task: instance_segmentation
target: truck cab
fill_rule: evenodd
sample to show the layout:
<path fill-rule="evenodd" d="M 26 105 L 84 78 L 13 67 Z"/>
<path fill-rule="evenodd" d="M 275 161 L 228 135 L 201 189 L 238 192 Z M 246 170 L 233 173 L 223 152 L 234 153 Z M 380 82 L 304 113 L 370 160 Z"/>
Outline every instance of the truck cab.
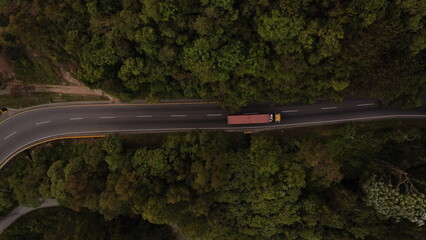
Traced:
<path fill-rule="evenodd" d="M 275 122 L 281 122 L 281 114 L 280 113 L 276 113 L 274 114 L 275 118 L 274 116 Z"/>
<path fill-rule="evenodd" d="M 270 123 L 277 122 L 275 123 L 281 122 L 281 114 L 279 113 L 275 113 L 273 114 L 269 114 L 269 121 Z"/>

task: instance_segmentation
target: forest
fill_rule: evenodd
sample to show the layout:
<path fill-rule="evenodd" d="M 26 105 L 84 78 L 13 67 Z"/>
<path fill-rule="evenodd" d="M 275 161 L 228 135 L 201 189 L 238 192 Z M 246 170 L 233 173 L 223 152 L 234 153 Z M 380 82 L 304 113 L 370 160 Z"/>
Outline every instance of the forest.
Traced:
<path fill-rule="evenodd" d="M 164 229 L 176 228 L 189 239 L 216 240 L 321 240 L 377 240 L 426 240 L 426 129 L 424 125 L 397 124 L 379 128 L 364 128 L 357 124 L 345 124 L 325 132 L 289 135 L 279 131 L 247 135 L 214 131 L 162 134 L 147 134 L 136 137 L 111 135 L 99 140 L 66 140 L 49 143 L 27 150 L 0 170 L 0 217 L 16 206 L 38 206 L 43 199 L 56 199 L 65 209 L 57 210 L 60 218 L 55 218 L 54 214 L 35 212 L 43 221 L 22 220 L 20 227 L 13 227 L 5 234 L 18 238 L 51 239 L 88 234 L 87 221 L 100 223 L 95 230 L 107 234 L 92 239 L 144 238 L 146 231 L 161 231 L 156 240 L 169 238 Z M 416 106 L 426 83 L 426 1 L 411 0 L 96 0 L 0 0 L 0 52 L 11 61 L 17 78 L 27 83 L 57 84 L 64 70 L 91 88 L 103 90 L 122 101 L 141 99 L 153 102 L 163 99 L 199 99 L 218 102 L 224 107 L 236 109 L 254 102 L 266 102 L 284 105 L 296 102 L 310 103 L 326 98 L 338 102 L 345 97 L 378 99 L 404 107 Z M 0 76 L 1 89 L 10 80 Z M 58 222 L 56 227 L 43 231 L 54 222 Z M 57 226 L 63 226 L 67 231 L 57 231 Z M 71 225 L 80 226 L 76 229 L 65 228 Z"/>
<path fill-rule="evenodd" d="M 21 217 L 3 232 L 0 235 L 0 240 L 109 240 L 175 240 L 174 235 L 166 225 L 154 225 L 135 217 L 120 217 L 110 221 L 105 221 L 102 216 L 97 213 L 91 212 L 86 209 L 79 212 L 75 212 L 66 208 L 55 207 L 36 210 Z"/>
<path fill-rule="evenodd" d="M 58 69 L 67 69 L 90 88 L 99 88 L 124 101 L 140 98 L 153 102 L 165 98 L 195 98 L 218 101 L 225 107 L 237 109 L 251 102 L 270 102 L 278 104 L 287 104 L 295 102 L 312 102 L 322 98 L 340 100 L 346 96 L 386 99 L 393 103 L 405 106 L 419 104 L 416 100 L 426 82 L 426 1 L 409 0 L 180 0 L 0 0 L 0 51 L 12 61 L 17 77 L 23 79 L 35 76 L 52 81 Z"/>
<path fill-rule="evenodd" d="M 111 135 L 103 139 L 79 141 L 66 140 L 45 144 L 20 155 L 0 171 L 0 213 L 5 213 L 15 205 L 37 206 L 42 199 L 56 198 L 61 205 L 78 212 L 90 211 L 101 214 L 107 221 L 115 221 L 124 217 L 141 218 L 153 224 L 168 224 L 177 228 L 189 239 L 216 240 L 333 239 L 398 240 L 402 239 L 423 240 L 426 236 L 424 224 L 426 220 L 426 130 L 423 126 L 403 125 L 392 122 L 389 127 L 371 128 L 348 124 L 321 132 L 287 134 L 280 131 L 267 132 L 248 135 L 210 131 L 194 131 L 186 133 L 156 134 L 146 134 L 135 137 Z"/>

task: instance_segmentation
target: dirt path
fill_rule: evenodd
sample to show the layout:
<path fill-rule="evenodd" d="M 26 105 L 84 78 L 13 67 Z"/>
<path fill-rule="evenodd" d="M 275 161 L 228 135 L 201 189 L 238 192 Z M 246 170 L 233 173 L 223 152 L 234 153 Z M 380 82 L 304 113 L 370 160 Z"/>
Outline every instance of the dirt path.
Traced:
<path fill-rule="evenodd" d="M 62 68 L 59 68 L 60 74 L 62 81 L 61 85 L 52 85 L 36 84 L 28 85 L 32 88 L 31 92 L 50 92 L 68 94 L 82 95 L 91 96 L 103 96 L 108 98 L 114 102 L 119 102 L 119 100 L 112 97 L 101 90 L 93 90 L 87 87 L 82 83 L 77 80 L 71 73 L 67 71 Z M 19 80 L 15 79 L 15 74 L 11 63 L 5 56 L 0 53 L 0 74 L 2 74 L 6 77 L 14 79 L 13 81 L 9 82 L 6 89 L 0 90 L 0 95 L 6 95 L 10 93 L 11 86 L 15 84 L 19 84 Z"/>
<path fill-rule="evenodd" d="M 85 86 L 73 86 L 53 85 L 45 85 L 36 84 L 32 85 L 34 88 L 34 92 L 51 92 L 69 94 L 86 95 L 103 96 L 107 97 L 112 100 L 113 100 L 113 98 L 101 90 L 93 90 Z"/>
<path fill-rule="evenodd" d="M 35 210 L 45 208 L 55 207 L 59 206 L 59 204 L 56 199 L 50 199 L 46 200 L 37 207 L 35 208 L 20 206 L 19 206 L 15 208 L 10 212 L 4 218 L 0 220 L 0 234 L 8 227 L 19 218 L 24 215 Z M 175 235 L 177 240 L 186 240 L 186 238 L 180 231 L 177 227 L 172 224 L 167 225 L 169 226 L 171 230 Z"/>
<path fill-rule="evenodd" d="M 7 215 L 2 219 L 0 221 L 0 233 L 2 232 L 16 220 L 23 215 L 27 214 L 28 213 L 37 209 L 49 207 L 54 207 L 59 205 L 57 201 L 54 199 L 49 199 L 42 203 L 39 207 L 35 208 L 25 207 L 21 206 L 17 207 L 14 209 Z"/>
<path fill-rule="evenodd" d="M 103 96 L 108 98 L 112 101 L 114 102 L 118 102 L 120 101 L 107 94 L 101 90 L 93 90 L 85 86 L 74 86 L 54 85 L 50 85 L 32 84 L 31 87 L 31 92 L 50 92 L 68 94 L 82 95 L 89 96 Z M 3 90 L 0 90 L 0 95 L 5 95 L 10 94 L 10 90 L 10 86 Z"/>
<path fill-rule="evenodd" d="M 65 70 L 61 67 L 59 68 L 61 75 L 62 79 L 63 79 L 68 83 L 71 85 L 78 86 L 85 86 L 84 84 L 80 82 L 75 78 L 73 76 L 71 73 L 71 72 Z"/>

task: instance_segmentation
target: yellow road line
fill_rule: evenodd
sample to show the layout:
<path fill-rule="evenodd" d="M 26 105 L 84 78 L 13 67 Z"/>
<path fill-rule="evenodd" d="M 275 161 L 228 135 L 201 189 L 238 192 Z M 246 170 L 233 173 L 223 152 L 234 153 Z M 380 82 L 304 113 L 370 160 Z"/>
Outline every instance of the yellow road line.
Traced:
<path fill-rule="evenodd" d="M 40 142 L 35 143 L 29 146 L 22 149 L 10 156 L 6 159 L 0 165 L 0 169 L 4 167 L 10 160 L 20 153 L 35 146 L 45 143 L 58 140 L 68 139 L 72 139 L 91 138 L 101 138 L 107 136 L 105 135 L 92 135 L 90 136 L 77 136 L 61 137 L 50 139 L 45 140 Z"/>

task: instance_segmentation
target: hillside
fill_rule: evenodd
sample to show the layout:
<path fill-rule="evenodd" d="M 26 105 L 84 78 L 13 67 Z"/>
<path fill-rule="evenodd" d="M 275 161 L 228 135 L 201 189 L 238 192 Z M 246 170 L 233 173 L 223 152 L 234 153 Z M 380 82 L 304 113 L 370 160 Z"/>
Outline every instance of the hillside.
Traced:
<path fill-rule="evenodd" d="M 282 104 L 300 101 L 309 102 L 322 98 L 330 98 L 338 100 L 343 96 L 378 98 L 387 98 L 405 105 L 412 104 L 426 82 L 426 30 L 425 25 L 426 5 L 423 1 L 411 0 L 401 1 L 374 0 L 352 1 L 330 0 L 273 1 L 231 0 L 159 0 L 105 0 L 101 1 L 51 0 L 0 0 L 0 43 L 3 52 L 13 63 L 17 77 L 38 76 L 43 80 L 43 73 L 53 79 L 52 75 L 60 66 L 72 72 L 83 83 L 92 88 L 100 88 L 121 99 L 128 100 L 138 97 L 153 101 L 163 98 L 201 98 L 219 101 L 225 106 L 237 108 L 252 102 L 271 101 Z"/>

